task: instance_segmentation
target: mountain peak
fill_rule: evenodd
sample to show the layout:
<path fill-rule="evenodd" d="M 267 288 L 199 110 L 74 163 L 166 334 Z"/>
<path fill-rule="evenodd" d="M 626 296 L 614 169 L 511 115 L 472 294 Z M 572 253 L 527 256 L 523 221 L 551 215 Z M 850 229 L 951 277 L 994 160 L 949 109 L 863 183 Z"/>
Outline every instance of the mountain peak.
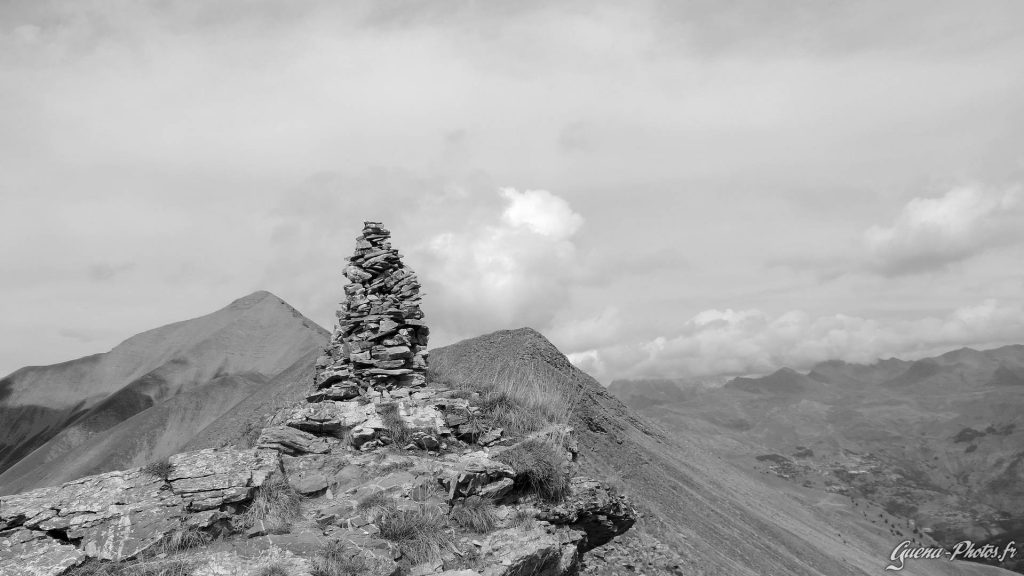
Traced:
<path fill-rule="evenodd" d="M 278 301 L 283 302 L 280 298 L 268 291 L 262 290 L 258 290 L 233 301 L 227 306 L 228 308 L 243 309 L 253 306 L 269 298 L 274 299 Z"/>

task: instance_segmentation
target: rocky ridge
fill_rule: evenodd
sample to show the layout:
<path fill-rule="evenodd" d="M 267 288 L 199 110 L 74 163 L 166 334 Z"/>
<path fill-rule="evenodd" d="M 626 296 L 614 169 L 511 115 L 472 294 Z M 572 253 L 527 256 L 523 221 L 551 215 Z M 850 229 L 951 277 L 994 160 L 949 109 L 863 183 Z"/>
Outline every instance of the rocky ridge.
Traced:
<path fill-rule="evenodd" d="M 569 425 L 559 422 L 517 437 L 492 424 L 481 409 L 482 393 L 427 382 L 425 348 L 428 332 L 419 307 L 418 281 L 386 240 L 390 234 L 377 223 L 367 222 L 345 274 L 349 281 L 332 342 L 317 364 L 312 393 L 305 401 L 276 412 L 251 449 L 209 449 L 174 455 L 166 463 L 88 477 L 58 486 L 0 498 L 0 573 L 12 576 L 54 576 L 73 573 L 78 565 L 105 562 L 165 562 L 185 556 L 194 575 L 249 574 L 272 561 L 291 574 L 324 574 L 324 549 L 364 574 L 555 575 L 576 573 L 583 553 L 605 544 L 631 527 L 638 515 L 626 498 L 591 477 L 573 476 L 577 451 Z M 409 516 L 431 525 L 433 550 L 425 555 L 396 532 L 395 524 Z M 289 516 L 257 514 L 266 501 L 293 496 L 297 507 Z M 176 551 L 184 533 L 208 545 L 183 552 Z M 533 489 L 538 477 L 563 487 L 556 495 Z"/>

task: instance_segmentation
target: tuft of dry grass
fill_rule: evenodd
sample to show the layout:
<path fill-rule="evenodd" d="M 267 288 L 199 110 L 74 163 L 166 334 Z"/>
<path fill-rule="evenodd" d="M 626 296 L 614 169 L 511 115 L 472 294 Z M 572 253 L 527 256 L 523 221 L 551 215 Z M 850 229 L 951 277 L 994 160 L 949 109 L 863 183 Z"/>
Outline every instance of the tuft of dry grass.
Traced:
<path fill-rule="evenodd" d="M 410 494 L 410 498 L 415 501 L 420 502 L 427 500 L 433 496 L 442 497 L 446 499 L 447 495 L 447 491 L 441 483 L 435 479 L 422 481 L 411 490 Z"/>
<path fill-rule="evenodd" d="M 211 541 L 211 536 L 196 527 L 179 527 L 164 536 L 159 545 L 159 551 L 166 553 L 170 553 L 197 548 L 207 545 Z"/>
<path fill-rule="evenodd" d="M 373 566 L 359 550 L 346 545 L 339 541 L 330 541 L 318 550 L 310 562 L 312 576 L 364 576 L 373 572 Z"/>
<path fill-rule="evenodd" d="M 505 390 L 491 390 L 484 394 L 479 405 L 482 415 L 492 426 L 501 428 L 512 436 L 523 436 L 542 429 L 549 422 L 545 415 L 521 403 L 520 400 Z"/>
<path fill-rule="evenodd" d="M 452 521 L 464 529 L 480 533 L 489 532 L 495 528 L 498 522 L 498 517 L 494 504 L 490 501 L 477 496 L 472 496 L 455 504 L 449 512 L 449 516 Z"/>
<path fill-rule="evenodd" d="M 557 443 L 551 440 L 532 439 L 522 442 L 514 447 L 495 456 L 496 459 L 509 465 L 516 472 L 516 484 L 525 491 L 537 494 L 540 498 L 552 502 L 561 501 L 568 492 L 570 482 L 563 454 Z"/>
<path fill-rule="evenodd" d="M 167 457 L 151 462 L 142 467 L 142 472 L 152 475 L 166 482 L 173 470 L 173 468 Z"/>
<path fill-rule="evenodd" d="M 279 476 L 257 488 L 249 507 L 238 517 L 241 528 L 246 529 L 259 526 L 269 532 L 286 531 L 292 523 L 302 517 L 301 508 L 301 496 L 289 485 L 285 479 Z"/>
<path fill-rule="evenodd" d="M 292 576 L 288 566 L 286 564 L 279 562 L 276 562 L 262 566 L 249 576 Z"/>
<path fill-rule="evenodd" d="M 435 507 L 421 504 L 414 509 L 400 509 L 393 506 L 384 509 L 376 522 L 380 530 L 380 537 L 396 543 L 403 554 L 413 565 L 427 561 L 435 561 L 441 558 L 442 550 L 451 546 L 453 540 L 451 534 L 447 531 L 443 513 Z"/>
<path fill-rule="evenodd" d="M 400 417 L 398 404 L 393 402 L 377 404 L 376 409 L 387 429 L 387 434 L 393 443 L 400 446 L 406 445 L 411 439 L 411 433 L 404 421 Z"/>
<path fill-rule="evenodd" d="M 504 428 L 507 434 L 514 436 L 523 436 L 551 425 L 566 425 L 583 391 L 579 391 L 568 399 L 559 388 L 558 382 L 564 381 L 565 376 L 548 363 L 537 359 L 526 359 L 511 363 L 475 361 L 472 357 L 457 358 L 446 355 L 432 356 L 427 380 L 458 390 L 481 393 L 480 407 L 485 419 L 494 426 Z"/>
<path fill-rule="evenodd" d="M 521 508 L 516 508 L 510 520 L 511 527 L 523 527 L 528 529 L 533 527 L 536 521 L 533 513 L 527 509 Z"/>

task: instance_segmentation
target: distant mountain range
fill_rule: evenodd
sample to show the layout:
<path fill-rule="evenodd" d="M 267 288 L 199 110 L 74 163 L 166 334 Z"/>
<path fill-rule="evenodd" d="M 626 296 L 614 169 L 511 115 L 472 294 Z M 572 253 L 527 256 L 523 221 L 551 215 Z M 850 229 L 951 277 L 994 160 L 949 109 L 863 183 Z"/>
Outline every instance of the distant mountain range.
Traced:
<path fill-rule="evenodd" d="M 314 359 L 327 340 L 327 332 L 269 292 L 256 292 L 237 300 L 215 313 L 157 328 L 130 338 L 108 352 L 50 366 L 21 368 L 0 381 L 0 494 L 16 492 L 25 488 L 57 484 L 80 476 L 140 465 L 179 451 L 205 428 L 297 362 Z"/>
<path fill-rule="evenodd" d="M 786 367 L 764 377 L 731 379 L 722 387 L 693 386 L 677 380 L 615 381 L 609 391 L 677 434 L 720 435 L 730 458 L 747 467 L 779 476 L 807 490 L 848 496 L 854 501 L 867 501 L 908 520 L 909 531 L 927 533 L 946 545 L 965 539 L 996 543 L 1024 540 L 1024 346 L 1016 345 L 981 351 L 965 348 L 914 362 L 888 358 L 869 365 L 832 361 L 818 364 L 805 374 Z M 1020 558 L 1005 566 L 1018 570 L 1024 567 Z"/>

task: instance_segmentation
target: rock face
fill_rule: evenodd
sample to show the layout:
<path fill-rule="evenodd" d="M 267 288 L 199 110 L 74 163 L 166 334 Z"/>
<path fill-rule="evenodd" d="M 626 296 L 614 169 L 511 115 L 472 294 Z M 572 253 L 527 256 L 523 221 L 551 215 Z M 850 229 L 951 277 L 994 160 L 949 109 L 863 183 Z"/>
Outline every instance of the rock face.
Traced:
<path fill-rule="evenodd" d="M 278 468 L 277 452 L 252 450 L 208 450 L 171 456 L 165 479 L 139 468 L 87 477 L 58 486 L 0 498 L 0 574 L 14 576 L 44 576 L 57 574 L 89 557 L 112 560 L 134 557 L 155 545 L 171 532 L 184 528 L 205 528 L 218 519 L 223 505 L 244 500 Z"/>
<path fill-rule="evenodd" d="M 313 401 L 325 399 L 348 400 L 371 388 L 380 391 L 404 387 L 418 387 L 425 384 L 426 356 L 424 351 L 429 333 L 420 308 L 419 282 L 414 272 L 402 263 L 400 253 L 391 247 L 389 231 L 376 222 L 365 222 L 362 234 L 357 238 L 355 251 L 343 273 L 350 283 L 345 286 L 346 298 L 337 314 L 339 323 L 326 354 L 318 360 L 315 381 L 317 391 L 309 399 Z"/>

